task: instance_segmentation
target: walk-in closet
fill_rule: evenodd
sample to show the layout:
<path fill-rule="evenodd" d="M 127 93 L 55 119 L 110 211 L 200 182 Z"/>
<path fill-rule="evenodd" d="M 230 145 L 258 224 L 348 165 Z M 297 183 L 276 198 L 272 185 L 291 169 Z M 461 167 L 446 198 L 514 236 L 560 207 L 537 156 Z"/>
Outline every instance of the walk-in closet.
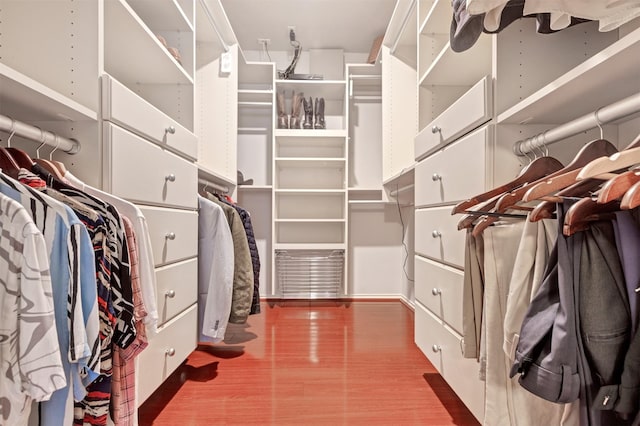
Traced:
<path fill-rule="evenodd" d="M 0 426 L 79 425 L 339 425 L 640 426 L 640 171 L 640 0 L 615 1 L 463 0 L 0 0 Z"/>

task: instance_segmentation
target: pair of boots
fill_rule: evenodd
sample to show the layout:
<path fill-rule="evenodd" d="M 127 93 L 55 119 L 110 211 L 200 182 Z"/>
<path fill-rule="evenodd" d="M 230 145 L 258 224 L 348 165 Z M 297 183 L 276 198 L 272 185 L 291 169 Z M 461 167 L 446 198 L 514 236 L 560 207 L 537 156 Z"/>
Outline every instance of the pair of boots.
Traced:
<path fill-rule="evenodd" d="M 277 129 L 300 129 L 302 123 L 302 128 L 307 129 L 325 129 L 324 106 L 324 98 L 316 98 L 315 103 L 315 109 L 313 106 L 313 100 L 310 96 L 308 103 L 304 96 L 303 92 L 297 93 L 294 90 L 292 100 L 291 115 L 286 115 L 285 100 L 285 92 L 277 93 L 277 104 L 278 114 Z M 304 110 L 304 119 L 302 122 L 300 114 Z"/>
<path fill-rule="evenodd" d="M 326 129 L 324 112 L 325 106 L 325 102 L 324 98 L 315 98 L 315 107 L 312 98 L 310 97 L 308 102 L 303 97 L 303 102 L 305 114 L 305 120 L 303 124 L 303 129 Z"/>

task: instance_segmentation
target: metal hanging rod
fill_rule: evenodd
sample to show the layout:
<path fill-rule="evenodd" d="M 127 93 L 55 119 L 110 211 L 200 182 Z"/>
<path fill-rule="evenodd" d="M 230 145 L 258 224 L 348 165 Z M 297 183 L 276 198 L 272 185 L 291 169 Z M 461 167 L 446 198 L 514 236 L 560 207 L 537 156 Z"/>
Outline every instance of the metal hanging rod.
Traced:
<path fill-rule="evenodd" d="M 63 137 L 42 129 L 36 126 L 30 125 L 0 114 L 0 130 L 17 136 L 45 144 L 66 152 L 70 154 L 74 154 L 80 151 L 80 143 L 76 140 Z"/>
<path fill-rule="evenodd" d="M 210 181 L 206 179 L 200 178 L 199 177 L 198 182 L 198 183 L 205 186 L 205 188 L 207 187 L 212 188 L 215 190 L 217 190 L 222 193 L 227 194 L 230 192 L 228 186 L 224 186 Z"/>
<path fill-rule="evenodd" d="M 599 127 L 604 124 L 615 121 L 636 113 L 640 112 L 640 92 L 616 102 L 557 127 L 527 139 L 516 142 L 513 147 L 513 152 L 519 156 L 523 156 L 538 149 L 550 144 L 555 143 L 588 130 Z"/>
<path fill-rule="evenodd" d="M 401 193 L 414 188 L 415 184 L 411 184 L 404 186 L 397 189 L 394 189 L 389 192 L 389 196 L 393 197 L 397 197 L 397 195 Z"/>
<path fill-rule="evenodd" d="M 410 6 L 406 15 L 405 15 L 401 24 L 400 30 L 390 50 L 390 53 L 394 54 L 399 44 L 403 34 L 410 21 L 411 18 L 416 7 L 416 1 L 412 0 Z"/>
<path fill-rule="evenodd" d="M 215 32 L 217 37 L 219 40 L 222 47 L 225 52 L 229 52 L 229 47 L 226 43 L 216 24 L 216 22 L 211 11 L 205 1 L 201 0 L 201 4 L 206 16 Z"/>

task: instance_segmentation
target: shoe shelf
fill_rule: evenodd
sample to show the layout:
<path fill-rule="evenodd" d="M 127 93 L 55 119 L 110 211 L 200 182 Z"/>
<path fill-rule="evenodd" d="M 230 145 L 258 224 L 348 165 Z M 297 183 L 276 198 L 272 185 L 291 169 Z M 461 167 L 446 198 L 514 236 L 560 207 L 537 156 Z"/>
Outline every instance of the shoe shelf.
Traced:
<path fill-rule="evenodd" d="M 240 185 L 236 188 L 240 191 L 247 192 L 256 192 L 271 191 L 273 190 L 273 186 L 269 185 Z"/>
<path fill-rule="evenodd" d="M 338 137 L 342 138 L 347 136 L 347 130 L 343 129 L 274 129 L 274 135 L 279 138 L 286 137 L 309 137 L 313 138 L 334 137 Z"/>
<path fill-rule="evenodd" d="M 302 158 L 275 158 L 276 164 L 280 167 L 298 167 L 302 168 L 311 167 L 330 167 L 328 168 L 345 167 L 346 158 Z"/>
<path fill-rule="evenodd" d="M 272 106 L 273 90 L 265 89 L 238 89 L 238 99 L 239 103 L 244 102 L 258 102 L 267 103 Z"/>

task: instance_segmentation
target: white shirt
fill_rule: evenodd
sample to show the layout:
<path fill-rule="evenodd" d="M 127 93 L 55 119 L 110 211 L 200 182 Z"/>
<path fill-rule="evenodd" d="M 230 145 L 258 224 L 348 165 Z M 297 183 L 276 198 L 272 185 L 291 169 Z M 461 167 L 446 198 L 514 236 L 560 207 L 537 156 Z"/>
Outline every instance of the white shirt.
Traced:
<path fill-rule="evenodd" d="M 199 196 L 198 271 L 198 313 L 199 319 L 200 341 L 216 343 L 223 340 L 231 311 L 233 288 L 234 266 L 234 248 L 232 234 L 225 215 L 223 209 L 211 201 Z"/>
<path fill-rule="evenodd" d="M 0 397 L 3 401 L 2 414 L 3 424 L 19 426 L 27 424 L 31 409 L 31 402 L 48 400 L 53 392 L 67 385 L 62 363 L 56 328 L 47 249 L 44 239 L 26 210 L 17 202 L 0 193 L 0 279 L 2 283 L 0 287 L 0 363 L 2 370 L 2 377 L 0 381 Z"/>
<path fill-rule="evenodd" d="M 156 294 L 156 278 L 154 266 L 154 260 L 150 236 L 146 219 L 140 209 L 132 203 L 100 190 L 87 185 L 80 180 L 68 171 L 63 176 L 70 184 L 87 193 L 93 195 L 114 206 L 120 214 L 126 217 L 132 222 L 138 245 L 139 257 L 139 273 L 143 303 L 147 314 L 144 320 L 148 330 L 152 334 L 156 333 L 156 329 L 158 321 L 158 314 Z"/>
<path fill-rule="evenodd" d="M 613 30 L 639 16 L 640 16 L 640 3 L 636 0 L 525 0 L 524 14 L 541 13 L 547 12 L 552 13 L 552 18 L 564 15 L 565 21 L 573 17 L 600 21 L 598 29 L 602 32 Z"/>

